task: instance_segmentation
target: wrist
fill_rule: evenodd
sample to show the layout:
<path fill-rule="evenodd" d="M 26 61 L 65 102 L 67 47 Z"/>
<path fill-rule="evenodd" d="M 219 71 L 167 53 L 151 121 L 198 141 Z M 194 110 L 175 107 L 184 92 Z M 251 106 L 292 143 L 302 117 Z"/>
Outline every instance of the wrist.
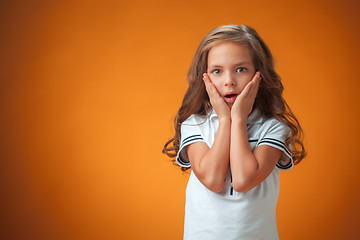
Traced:
<path fill-rule="evenodd" d="M 231 119 L 232 120 L 230 116 L 225 116 L 227 117 L 223 116 L 225 117 L 219 117 L 219 123 L 231 123 Z"/>
<path fill-rule="evenodd" d="M 232 124 L 240 125 L 242 126 L 246 126 L 247 122 L 247 118 L 235 117 L 234 116 L 231 120 Z"/>

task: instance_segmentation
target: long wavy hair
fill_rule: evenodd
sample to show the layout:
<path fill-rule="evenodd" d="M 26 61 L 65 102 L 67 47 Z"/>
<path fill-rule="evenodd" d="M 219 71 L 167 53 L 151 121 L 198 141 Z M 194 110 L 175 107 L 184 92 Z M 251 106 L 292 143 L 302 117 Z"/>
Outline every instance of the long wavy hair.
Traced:
<path fill-rule="evenodd" d="M 225 25 L 216 28 L 209 32 L 204 38 L 200 44 L 192 61 L 187 77 L 189 86 L 174 121 L 175 135 L 169 140 L 165 144 L 162 152 L 172 158 L 174 162 L 180 145 L 181 133 L 180 129 L 183 122 L 193 114 L 209 116 L 207 115 L 212 108 L 203 80 L 203 73 L 207 72 L 207 64 L 208 54 L 211 48 L 217 44 L 228 41 L 247 46 L 250 50 L 256 71 L 260 71 L 262 78 L 254 104 L 253 109 L 258 109 L 261 115 L 266 118 L 275 118 L 290 128 L 290 132 L 289 136 L 286 140 L 286 145 L 291 147 L 294 165 L 298 164 L 306 155 L 305 149 L 303 143 L 303 132 L 299 122 L 282 96 L 284 88 L 279 75 L 275 72 L 272 54 L 267 46 L 254 29 L 246 25 Z M 187 168 L 181 167 L 184 172 Z"/>

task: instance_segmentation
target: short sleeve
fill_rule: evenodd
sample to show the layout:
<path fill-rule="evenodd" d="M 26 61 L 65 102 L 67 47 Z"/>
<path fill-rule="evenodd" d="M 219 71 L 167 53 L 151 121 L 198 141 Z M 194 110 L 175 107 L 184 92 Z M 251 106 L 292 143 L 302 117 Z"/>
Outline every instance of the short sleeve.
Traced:
<path fill-rule="evenodd" d="M 181 139 L 178 153 L 177 154 L 176 161 L 179 166 L 184 167 L 191 167 L 190 163 L 186 149 L 187 146 L 193 143 L 201 141 L 205 142 L 204 140 L 201 121 L 197 121 L 196 117 L 197 116 L 193 115 L 186 120 L 182 123 L 181 128 Z"/>
<path fill-rule="evenodd" d="M 282 151 L 283 153 L 280 159 L 276 165 L 279 169 L 284 170 L 289 170 L 293 167 L 293 163 L 291 149 L 289 146 L 286 146 L 285 141 L 289 135 L 290 131 L 290 129 L 284 124 L 276 120 L 270 121 L 270 126 L 267 131 L 259 141 L 258 140 L 257 146 L 264 145 L 268 145 L 278 149 Z"/>

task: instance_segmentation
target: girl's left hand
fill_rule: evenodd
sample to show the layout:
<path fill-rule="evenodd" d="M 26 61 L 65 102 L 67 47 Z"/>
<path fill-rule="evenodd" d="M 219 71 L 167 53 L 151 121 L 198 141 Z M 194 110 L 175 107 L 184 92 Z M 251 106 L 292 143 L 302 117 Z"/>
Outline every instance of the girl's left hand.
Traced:
<path fill-rule="evenodd" d="M 222 119 L 229 119 L 231 118 L 231 114 L 230 109 L 224 100 L 220 95 L 217 90 L 215 86 L 211 81 L 210 78 L 207 73 L 203 73 L 203 80 L 205 84 L 206 90 L 208 94 L 210 101 L 211 104 L 218 116 L 219 120 Z"/>
<path fill-rule="evenodd" d="M 252 110 L 255 99 L 256 98 L 261 78 L 260 73 L 261 72 L 256 72 L 256 73 L 252 80 L 247 84 L 243 90 L 236 99 L 231 109 L 231 118 L 234 120 L 246 121 L 248 117 Z"/>

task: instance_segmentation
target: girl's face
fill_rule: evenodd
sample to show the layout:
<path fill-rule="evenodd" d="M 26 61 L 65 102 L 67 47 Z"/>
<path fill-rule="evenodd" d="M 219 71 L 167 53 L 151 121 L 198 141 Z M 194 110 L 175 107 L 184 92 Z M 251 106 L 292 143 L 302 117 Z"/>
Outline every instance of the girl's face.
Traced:
<path fill-rule="evenodd" d="M 251 81 L 254 76 L 256 71 L 250 51 L 247 46 L 232 42 L 224 42 L 216 45 L 210 49 L 207 60 L 208 66 L 207 73 L 220 95 L 228 105 L 231 108 L 236 98 L 243 90 L 247 84 Z"/>

